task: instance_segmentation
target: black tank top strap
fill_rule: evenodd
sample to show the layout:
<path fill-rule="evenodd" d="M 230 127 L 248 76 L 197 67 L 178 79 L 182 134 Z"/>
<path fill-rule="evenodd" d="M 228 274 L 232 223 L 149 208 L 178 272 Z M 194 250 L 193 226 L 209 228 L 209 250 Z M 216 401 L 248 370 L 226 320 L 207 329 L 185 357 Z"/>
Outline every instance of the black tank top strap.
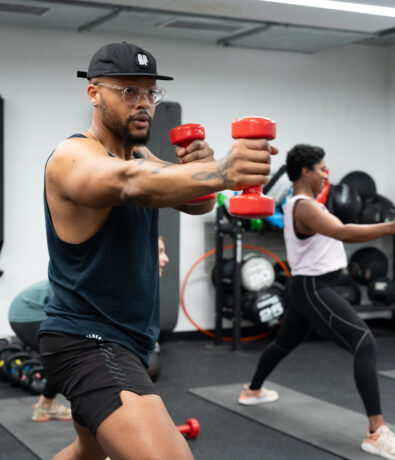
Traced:
<path fill-rule="evenodd" d="M 74 134 L 68 137 L 68 139 L 73 138 L 88 138 L 88 137 L 80 133 L 75 133 L 77 134 Z"/>

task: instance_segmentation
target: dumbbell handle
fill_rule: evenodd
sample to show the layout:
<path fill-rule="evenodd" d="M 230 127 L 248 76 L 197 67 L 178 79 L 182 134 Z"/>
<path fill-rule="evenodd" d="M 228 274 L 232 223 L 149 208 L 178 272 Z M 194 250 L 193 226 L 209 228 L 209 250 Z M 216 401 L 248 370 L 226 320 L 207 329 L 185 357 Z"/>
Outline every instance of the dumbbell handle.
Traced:
<path fill-rule="evenodd" d="M 189 123 L 172 128 L 169 133 L 171 145 L 178 145 L 185 148 L 194 140 L 205 140 L 205 131 L 203 125 L 197 124 Z"/>
<path fill-rule="evenodd" d="M 180 146 L 186 149 L 190 143 L 194 140 L 205 140 L 205 131 L 203 125 L 190 123 L 191 124 L 187 124 L 181 125 L 171 129 L 169 133 L 170 139 L 171 144 Z M 197 204 L 201 202 L 207 201 L 215 198 L 217 194 L 213 193 L 212 194 L 206 195 L 193 199 L 189 203 Z"/>

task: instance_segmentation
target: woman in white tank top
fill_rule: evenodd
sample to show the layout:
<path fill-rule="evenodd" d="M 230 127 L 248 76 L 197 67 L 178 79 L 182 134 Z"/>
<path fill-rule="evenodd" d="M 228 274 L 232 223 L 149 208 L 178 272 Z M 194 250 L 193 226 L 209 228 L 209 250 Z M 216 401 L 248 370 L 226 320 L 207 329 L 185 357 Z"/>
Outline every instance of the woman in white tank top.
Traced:
<path fill-rule="evenodd" d="M 342 241 L 363 242 L 395 233 L 395 222 L 368 225 L 344 224 L 314 199 L 322 190 L 327 179 L 327 175 L 323 148 L 300 144 L 294 147 L 287 155 L 287 173 L 294 186 L 294 194 L 284 207 L 284 234 L 288 260 L 292 275 L 287 284 L 287 309 L 275 339 L 266 347 L 261 356 L 251 382 L 243 387 L 238 402 L 245 405 L 252 405 L 274 401 L 280 396 L 275 392 L 262 387 L 265 380 L 278 363 L 303 341 L 312 329 L 316 327 L 331 340 L 354 355 L 354 376 L 357 388 L 364 404 L 369 423 L 367 434 L 361 445 L 364 451 L 395 460 L 395 435 L 385 423 L 381 410 L 376 365 L 376 345 L 372 334 L 351 305 L 333 289 L 341 268 L 346 267 L 347 261 Z"/>

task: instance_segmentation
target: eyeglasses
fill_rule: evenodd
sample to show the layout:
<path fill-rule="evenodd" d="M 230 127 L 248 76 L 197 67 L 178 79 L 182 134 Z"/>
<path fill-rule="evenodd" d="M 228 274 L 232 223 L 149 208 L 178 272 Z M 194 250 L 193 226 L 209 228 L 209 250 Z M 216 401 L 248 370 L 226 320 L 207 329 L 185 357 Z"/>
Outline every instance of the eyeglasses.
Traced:
<path fill-rule="evenodd" d="M 164 88 L 160 88 L 156 87 L 146 89 L 133 86 L 129 86 L 125 87 L 108 84 L 100 82 L 95 83 L 95 85 L 103 87 L 106 87 L 122 91 L 122 98 L 123 102 L 129 105 L 134 105 L 139 102 L 142 96 L 144 95 L 147 101 L 150 106 L 157 106 L 161 102 L 166 91 Z"/>

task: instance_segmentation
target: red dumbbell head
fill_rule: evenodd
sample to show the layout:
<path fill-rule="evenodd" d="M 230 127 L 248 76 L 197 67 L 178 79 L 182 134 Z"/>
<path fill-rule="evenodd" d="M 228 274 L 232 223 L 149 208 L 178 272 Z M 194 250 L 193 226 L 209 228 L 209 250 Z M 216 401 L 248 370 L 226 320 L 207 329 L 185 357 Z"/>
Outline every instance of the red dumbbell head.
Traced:
<path fill-rule="evenodd" d="M 232 124 L 232 136 L 234 139 L 245 138 L 263 138 L 269 140 L 275 139 L 276 135 L 276 122 L 270 119 L 259 117 L 245 117 L 234 120 Z"/>
<path fill-rule="evenodd" d="M 180 146 L 185 147 L 194 140 L 205 140 L 205 131 L 203 125 L 190 123 L 191 124 L 187 124 L 181 125 L 171 129 L 169 133 L 170 139 L 171 144 Z"/>
<path fill-rule="evenodd" d="M 236 217 L 247 219 L 264 218 L 273 215 L 275 210 L 275 201 L 273 198 L 266 196 L 261 193 L 261 187 L 250 187 L 245 189 L 241 195 L 236 195 L 231 197 L 229 203 L 229 213 Z"/>
<path fill-rule="evenodd" d="M 171 129 L 169 133 L 170 139 L 171 144 L 180 146 L 186 148 L 192 141 L 197 140 L 205 140 L 205 131 L 203 125 L 197 124 L 189 123 L 191 124 L 184 124 Z M 192 204 L 199 204 L 206 201 L 214 199 L 216 196 L 215 192 L 211 194 L 196 198 L 187 203 Z"/>
<path fill-rule="evenodd" d="M 188 424 L 190 428 L 188 435 L 188 436 L 192 438 L 197 437 L 200 431 L 200 425 L 197 419 L 193 418 L 191 418 L 186 421 L 187 426 Z"/>
<path fill-rule="evenodd" d="M 177 427 L 180 432 L 187 435 L 189 438 L 193 438 L 197 437 L 200 431 L 200 425 L 197 419 L 193 418 L 189 418 L 185 423 L 184 425 L 181 425 Z"/>

